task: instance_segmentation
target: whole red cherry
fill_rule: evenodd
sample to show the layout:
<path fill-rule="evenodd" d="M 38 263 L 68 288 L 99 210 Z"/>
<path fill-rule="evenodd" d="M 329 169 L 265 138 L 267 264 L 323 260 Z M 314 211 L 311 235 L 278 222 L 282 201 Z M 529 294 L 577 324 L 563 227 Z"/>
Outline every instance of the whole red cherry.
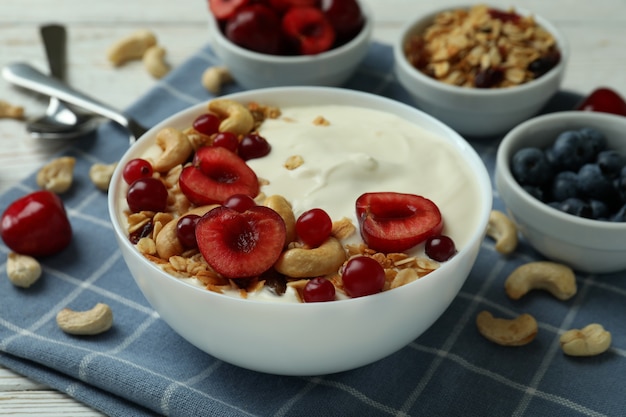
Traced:
<path fill-rule="evenodd" d="M 266 5 L 258 3 L 254 3 L 239 9 L 227 22 L 225 28 L 225 34 L 228 39 L 234 43 L 244 48 L 257 52 L 268 54 L 280 54 L 283 43 L 282 35 L 280 31 L 280 19 L 277 13 Z"/>
<path fill-rule="evenodd" d="M 7 246 L 16 253 L 37 257 L 52 255 L 62 250 L 68 246 L 72 237 L 72 230 L 62 200 L 55 194 L 46 190 L 32 192 L 18 199 L 9 205 L 1 217 L 0 231 L 2 239 Z"/>
<path fill-rule="evenodd" d="M 626 101 L 616 92 L 611 89 L 604 87 L 596 89 L 590 94 L 577 106 L 577 110 L 603 112 L 619 115 L 626 116 Z"/>

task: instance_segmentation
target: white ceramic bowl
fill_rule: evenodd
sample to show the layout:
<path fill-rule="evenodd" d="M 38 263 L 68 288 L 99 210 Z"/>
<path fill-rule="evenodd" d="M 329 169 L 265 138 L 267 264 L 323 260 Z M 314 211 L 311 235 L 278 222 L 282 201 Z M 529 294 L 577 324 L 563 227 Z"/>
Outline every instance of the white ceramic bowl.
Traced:
<path fill-rule="evenodd" d="M 373 27 L 372 15 L 366 5 L 360 3 L 365 19 L 365 24 L 357 36 L 345 44 L 331 50 L 316 55 L 300 56 L 282 56 L 259 53 L 245 49 L 228 40 L 220 29 L 215 18 L 211 13 L 209 19 L 210 23 L 209 30 L 215 53 L 229 70 L 234 79 L 246 89 L 254 89 L 268 87 L 303 85 L 314 86 L 340 86 L 353 74 L 359 64 L 364 58 L 369 48 Z"/>
<path fill-rule="evenodd" d="M 529 194 L 516 182 L 510 170 L 510 161 L 515 152 L 521 148 L 531 146 L 543 148 L 549 146 L 562 131 L 592 126 L 606 134 L 609 148 L 617 150 L 626 156 L 626 117 L 594 112 L 568 111 L 549 114 L 531 119 L 519 125 L 508 133 L 499 146 L 496 162 L 495 181 L 497 190 L 509 213 L 516 223 L 521 233 L 535 249 L 549 259 L 567 264 L 579 271 L 593 273 L 603 273 L 614 272 L 626 269 L 626 223 L 607 222 L 581 218 L 561 212 L 543 203 Z"/>
<path fill-rule="evenodd" d="M 452 259 L 430 274 L 400 288 L 369 296 L 326 303 L 276 303 L 239 299 L 211 292 L 184 282 L 164 272 L 138 252 L 128 239 L 121 212 L 127 188 L 122 179 L 123 166 L 131 159 L 140 156 L 155 140 L 156 132 L 167 126 L 187 128 L 196 116 L 206 111 L 206 103 L 199 104 L 170 117 L 146 133 L 121 159 L 111 181 L 109 192 L 109 209 L 117 240 L 130 272 L 146 298 L 163 319 L 180 335 L 202 350 L 227 362 L 249 369 L 276 374 L 295 375 L 327 374 L 351 369 L 374 362 L 404 347 L 432 325 L 448 306 L 461 288 L 473 265 L 483 239 L 492 203 L 491 184 L 488 174 L 480 158 L 466 141 L 445 125 L 412 107 L 386 98 L 345 89 L 318 87 L 281 87 L 238 93 L 227 97 L 246 103 L 250 101 L 278 106 L 331 104 L 359 106 L 393 113 L 441 136 L 457 150 L 470 169 L 478 191 L 476 198 L 476 219 L 468 234 L 467 242 Z"/>
<path fill-rule="evenodd" d="M 489 89 L 471 88 L 449 85 L 430 77 L 413 67 L 407 59 L 404 50 L 407 40 L 415 34 L 423 32 L 432 22 L 435 16 L 449 7 L 414 19 L 406 25 L 394 45 L 395 71 L 398 80 L 413 97 L 417 107 L 435 117 L 462 134 L 471 137 L 487 137 L 505 133 L 519 123 L 537 114 L 553 95 L 559 90 L 569 56 L 569 49 L 565 38 L 550 22 L 540 16 L 535 16 L 537 23 L 550 32 L 556 39 L 561 55 L 561 61 L 547 73 L 537 79 L 519 86 L 509 88 Z M 516 12 L 522 15 L 527 15 L 531 12 L 516 8 Z"/>

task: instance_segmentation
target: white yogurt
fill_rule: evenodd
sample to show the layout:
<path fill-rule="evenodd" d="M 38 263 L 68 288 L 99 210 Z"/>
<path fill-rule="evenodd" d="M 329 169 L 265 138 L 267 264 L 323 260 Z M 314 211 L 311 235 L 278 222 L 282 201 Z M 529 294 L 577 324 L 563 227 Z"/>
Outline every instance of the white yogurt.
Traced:
<path fill-rule="evenodd" d="M 267 119 L 260 128 L 260 134 L 268 140 L 272 147 L 269 156 L 246 161 L 259 177 L 270 182 L 260 190 L 267 195 L 280 194 L 291 202 L 296 217 L 306 210 L 317 207 L 326 210 L 334 221 L 347 216 L 359 230 L 355 210 L 356 199 L 365 192 L 398 192 L 416 194 L 430 199 L 440 208 L 444 221 L 444 233 L 453 239 L 459 250 L 469 241 L 473 226 L 478 218 L 478 204 L 474 204 L 479 194 L 477 185 L 473 180 L 469 166 L 446 140 L 408 121 L 389 113 L 359 107 L 336 105 L 281 108 L 282 116 L 277 119 Z M 248 298 L 253 300 L 278 302 L 297 302 L 296 291 L 289 287 L 285 295 L 277 297 L 267 289 L 248 294 Z M 297 168 L 290 170 L 285 167 L 285 163 L 291 156 L 301 156 L 305 162 Z M 409 252 L 414 255 L 423 255 L 423 244 Z M 358 232 L 345 243 L 355 243 L 361 240 Z M 321 116 L 329 125 L 314 124 L 314 120 Z M 182 279 L 202 287 L 200 282 L 194 278 Z M 238 291 L 232 291 L 232 296 L 239 297 Z"/>

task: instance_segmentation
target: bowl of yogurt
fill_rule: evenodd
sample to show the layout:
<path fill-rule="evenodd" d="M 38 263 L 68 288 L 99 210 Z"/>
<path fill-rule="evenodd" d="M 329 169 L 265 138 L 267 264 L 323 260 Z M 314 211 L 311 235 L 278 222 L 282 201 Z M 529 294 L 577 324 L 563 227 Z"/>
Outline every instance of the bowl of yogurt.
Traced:
<path fill-rule="evenodd" d="M 491 182 L 481 159 L 464 139 L 446 125 L 410 106 L 372 94 L 329 87 L 277 87 L 239 93 L 219 98 L 259 112 L 258 106 L 273 115 L 255 121 L 252 131 L 268 141 L 269 153 L 242 162 L 256 177 L 258 189 L 253 186 L 254 201 L 265 211 L 269 197 L 280 196 L 296 219 L 313 208 L 322 208 L 333 222 L 332 235 L 322 245 L 333 239 L 344 251 L 334 269 L 323 274 L 334 286 L 337 294 L 328 302 L 307 302 L 303 297 L 303 287 L 322 273 L 309 271 L 293 278 L 280 266 L 288 250 L 297 249 L 305 256 L 315 249 L 297 240 L 285 241 L 277 262 L 264 253 L 253 264 L 270 263 L 261 273 L 241 278 L 229 275 L 230 269 L 222 270 L 222 237 L 231 224 L 226 218 L 210 223 L 228 203 L 186 198 L 188 177 L 197 175 L 198 156 L 209 147 L 193 127 L 198 117 L 211 111 L 212 102 L 195 105 L 163 121 L 141 137 L 120 160 L 109 189 L 109 211 L 118 243 L 131 275 L 151 305 L 174 331 L 203 351 L 229 363 L 256 371 L 284 375 L 320 375 L 350 370 L 380 360 L 407 345 L 430 327 L 452 302 L 472 268 L 485 233 L 492 202 Z M 454 241 L 455 251 L 449 259 L 435 260 L 428 256 L 427 242 L 387 252 L 371 239 L 368 245 L 359 204 L 365 196 L 405 196 L 428 201 L 442 219 L 435 227 L 438 233 Z M 154 161 L 165 148 L 164 130 L 187 139 L 193 144 L 191 155 L 163 173 L 150 174 L 168 185 L 167 207 L 160 212 L 129 209 L 129 190 L 134 187 L 125 181 L 125 167 L 135 159 Z M 347 263 L 355 257 L 375 259 L 385 272 L 382 288 L 365 295 L 352 293 L 347 281 Z M 161 233 L 167 234 L 182 217 L 174 208 L 182 206 L 181 212 L 195 212 L 198 217 L 195 234 L 200 249 L 179 248 L 178 252 L 156 251 Z M 259 239 L 276 234 L 276 227 L 260 231 Z M 284 284 L 279 292 L 272 283 L 277 275 Z M 149 230 L 139 238 L 130 229 Z M 144 226 L 152 221 L 153 231 Z"/>

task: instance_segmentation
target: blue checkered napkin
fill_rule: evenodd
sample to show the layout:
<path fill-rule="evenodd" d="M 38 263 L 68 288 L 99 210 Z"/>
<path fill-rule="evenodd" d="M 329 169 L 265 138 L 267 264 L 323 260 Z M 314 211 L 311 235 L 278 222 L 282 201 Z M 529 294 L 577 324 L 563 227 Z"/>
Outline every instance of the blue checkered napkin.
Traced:
<path fill-rule="evenodd" d="M 115 162 L 127 148 L 126 133 L 107 123 L 91 138 L 75 142 L 66 153 L 77 157 L 76 182 L 71 191 L 63 196 L 75 232 L 71 247 L 59 255 L 43 260 L 44 277 L 28 291 L 11 286 L 2 267 L 0 282 L 0 363 L 68 394 L 111 416 L 169 415 L 174 416 L 506 416 L 626 416 L 626 339 L 624 320 L 626 316 L 626 273 L 604 276 L 578 275 L 579 292 L 574 299 L 564 303 L 538 291 L 515 303 L 504 296 L 503 281 L 516 266 L 539 257 L 524 244 L 510 259 L 497 255 L 490 240 L 485 240 L 476 265 L 463 288 L 448 310 L 425 334 L 398 352 L 374 364 L 347 372 L 320 377 L 278 377 L 241 369 L 215 359 L 187 343 L 162 322 L 137 289 L 120 255 L 108 219 L 106 196 L 91 184 L 86 172 L 94 162 Z M 148 126 L 185 107 L 210 98 L 197 81 L 205 68 L 218 62 L 207 46 L 164 79 L 127 111 Z M 490 343 L 477 333 L 474 322 L 477 313 L 485 308 L 504 318 L 528 311 L 538 319 L 540 330 L 536 340 L 526 347 L 505 348 Z M 359 71 L 344 87 L 372 92 L 406 102 L 411 100 L 392 76 L 392 48 L 375 42 Z M 61 308 L 86 309 L 100 301 L 111 305 L 115 316 L 115 327 L 102 335 L 88 338 L 68 336 L 58 329 L 54 317 Z M 566 357 L 560 351 L 558 337 L 563 330 L 594 322 L 601 323 L 613 333 L 613 348 L 602 356 L 581 359 Z M 0 197 L 0 209 L 36 187 L 33 175 Z M 497 141 L 472 142 L 492 172 Z M 552 109 L 571 108 L 573 95 L 561 94 L 554 100 Z M 503 208 L 496 195 L 494 207 Z M 3 258 L 9 249 L 0 246 Z M 224 92 L 238 91 L 237 85 Z"/>

